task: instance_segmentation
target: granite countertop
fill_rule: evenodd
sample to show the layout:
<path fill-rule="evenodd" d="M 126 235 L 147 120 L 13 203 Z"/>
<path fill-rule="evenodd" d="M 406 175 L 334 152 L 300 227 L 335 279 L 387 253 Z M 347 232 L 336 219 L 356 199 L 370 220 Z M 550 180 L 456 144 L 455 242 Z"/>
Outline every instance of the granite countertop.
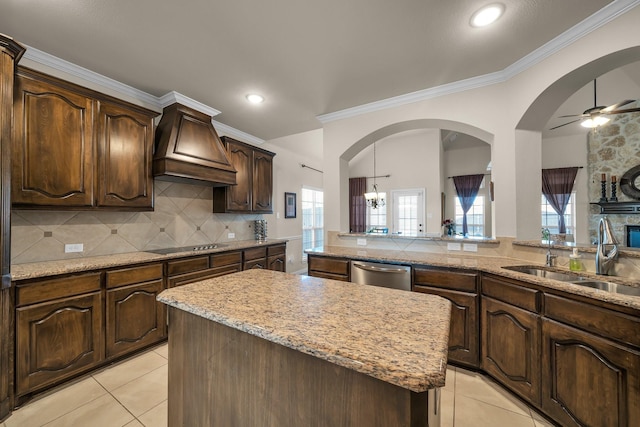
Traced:
<path fill-rule="evenodd" d="M 437 296 L 265 270 L 247 270 L 241 272 L 165 290 L 159 295 L 158 300 L 171 306 L 250 334 L 416 392 L 445 385 L 451 303 L 447 300 Z"/>
<path fill-rule="evenodd" d="M 11 265 L 11 275 L 13 281 L 29 279 L 61 274 L 75 273 L 113 267 L 120 267 L 147 262 L 160 261 L 196 255 L 207 255 L 215 253 L 286 243 L 288 240 L 274 239 L 270 239 L 263 241 L 250 240 L 225 242 L 215 249 L 179 252 L 168 254 L 158 254 L 144 251 L 89 257 L 82 257 L 78 258 Z"/>
<path fill-rule="evenodd" d="M 536 263 L 529 262 L 514 258 L 466 254 L 431 253 L 380 249 L 367 249 L 333 246 L 324 246 L 326 247 L 307 250 L 307 254 L 312 254 L 330 257 L 410 264 L 423 264 L 436 267 L 454 268 L 491 273 L 544 287 L 599 300 L 622 306 L 640 310 L 640 297 L 618 294 L 570 283 L 535 276 L 503 268 L 511 266 L 536 265 Z M 593 274 L 581 272 L 580 276 L 636 287 L 640 287 L 640 283 L 636 281 L 612 276 L 600 276 Z M 565 272 L 570 270 L 555 267 L 554 270 Z"/>

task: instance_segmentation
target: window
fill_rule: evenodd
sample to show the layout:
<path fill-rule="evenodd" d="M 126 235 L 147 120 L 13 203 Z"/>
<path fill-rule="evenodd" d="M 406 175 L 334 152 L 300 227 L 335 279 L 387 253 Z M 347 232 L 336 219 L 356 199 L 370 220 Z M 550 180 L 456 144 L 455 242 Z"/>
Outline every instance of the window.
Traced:
<path fill-rule="evenodd" d="M 481 195 L 477 195 L 472 206 L 467 213 L 468 236 L 484 237 L 484 226 L 485 196 Z M 463 211 L 459 198 L 455 197 L 455 215 L 456 233 L 462 233 Z"/>
<path fill-rule="evenodd" d="M 323 246 L 324 231 L 323 224 L 323 191 L 310 188 L 303 187 L 301 200 L 302 216 L 302 251 L 303 249 L 302 259 L 306 260 L 307 257 L 304 251 L 307 249 L 311 249 L 316 247 Z"/>
<path fill-rule="evenodd" d="M 547 198 L 542 194 L 541 199 L 542 228 L 548 228 L 551 234 L 559 234 L 558 214 L 548 202 Z M 567 204 L 564 217 L 565 218 L 566 234 L 575 235 L 575 192 L 573 192 L 568 203 Z"/>
<path fill-rule="evenodd" d="M 379 227 L 383 228 L 387 228 L 387 214 L 388 200 L 385 192 L 378 192 L 379 197 L 385 200 L 385 206 L 374 209 L 367 205 L 367 231 L 369 231 L 373 228 Z"/>

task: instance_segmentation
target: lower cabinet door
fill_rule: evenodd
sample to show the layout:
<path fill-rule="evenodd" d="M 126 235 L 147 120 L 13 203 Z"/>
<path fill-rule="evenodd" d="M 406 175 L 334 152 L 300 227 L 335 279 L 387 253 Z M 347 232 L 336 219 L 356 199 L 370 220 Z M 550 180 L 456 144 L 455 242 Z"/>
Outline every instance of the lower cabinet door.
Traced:
<path fill-rule="evenodd" d="M 540 317 L 533 313 L 487 297 L 483 297 L 481 321 L 482 327 L 482 369 L 491 375 L 513 391 L 529 401 L 538 404 L 540 403 Z"/>
<path fill-rule="evenodd" d="M 414 291 L 438 295 L 447 299 L 452 303 L 448 358 L 451 361 L 474 367 L 479 367 L 479 355 L 478 300 L 477 294 L 468 293 L 421 286 L 415 286 Z"/>
<path fill-rule="evenodd" d="M 163 289 L 163 280 L 154 281 L 108 290 L 106 296 L 106 356 L 109 358 L 118 356 L 154 343 L 162 339 L 165 335 L 165 309 L 164 304 L 157 302 L 156 298 Z"/>
<path fill-rule="evenodd" d="M 542 409 L 555 420 L 564 426 L 607 426 L 626 427 L 637 426 L 640 419 L 640 353 L 610 341 L 562 324 L 544 319 L 542 325 L 543 346 L 542 355 Z"/>
<path fill-rule="evenodd" d="M 101 301 L 100 291 L 89 294 L 23 307 L 16 309 L 16 387 L 17 395 L 26 394 L 56 383 L 74 375 L 88 370 L 104 358 L 104 346 Z"/>
<path fill-rule="evenodd" d="M 283 255 L 277 255 L 273 256 L 268 257 L 268 269 L 270 270 L 284 272 L 286 271 L 286 267 L 285 260 Z"/>

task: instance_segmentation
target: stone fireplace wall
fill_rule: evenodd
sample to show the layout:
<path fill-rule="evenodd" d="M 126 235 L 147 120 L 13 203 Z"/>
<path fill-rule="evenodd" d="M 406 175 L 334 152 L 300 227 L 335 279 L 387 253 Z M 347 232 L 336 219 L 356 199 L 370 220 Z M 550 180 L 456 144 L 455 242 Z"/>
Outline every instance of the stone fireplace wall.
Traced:
<path fill-rule="evenodd" d="M 589 132 L 588 141 L 588 165 L 589 179 L 588 183 L 589 199 L 592 203 L 598 201 L 601 196 L 601 175 L 606 173 L 607 181 L 607 198 L 611 198 L 611 177 L 616 175 L 618 182 L 626 171 L 640 164 L 640 113 L 630 113 L 611 116 L 611 122 L 597 130 Z M 620 242 L 625 245 L 625 224 L 640 224 L 640 214 L 606 214 L 613 227 L 613 232 Z M 589 235 L 591 242 L 595 242 L 597 238 L 597 230 L 599 221 L 602 216 L 597 205 L 591 205 L 589 219 Z M 617 197 L 619 202 L 640 201 L 633 199 L 621 192 L 617 185 Z M 631 108 L 640 106 L 640 102 L 635 102 L 622 108 Z"/>

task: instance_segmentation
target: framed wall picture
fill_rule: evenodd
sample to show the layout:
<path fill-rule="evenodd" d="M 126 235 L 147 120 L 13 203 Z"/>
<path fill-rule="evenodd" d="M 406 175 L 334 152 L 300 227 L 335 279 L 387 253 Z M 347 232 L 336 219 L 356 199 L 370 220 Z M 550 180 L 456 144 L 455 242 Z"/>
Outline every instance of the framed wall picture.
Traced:
<path fill-rule="evenodd" d="M 296 218 L 296 193 L 293 193 L 285 192 L 285 218 Z"/>

